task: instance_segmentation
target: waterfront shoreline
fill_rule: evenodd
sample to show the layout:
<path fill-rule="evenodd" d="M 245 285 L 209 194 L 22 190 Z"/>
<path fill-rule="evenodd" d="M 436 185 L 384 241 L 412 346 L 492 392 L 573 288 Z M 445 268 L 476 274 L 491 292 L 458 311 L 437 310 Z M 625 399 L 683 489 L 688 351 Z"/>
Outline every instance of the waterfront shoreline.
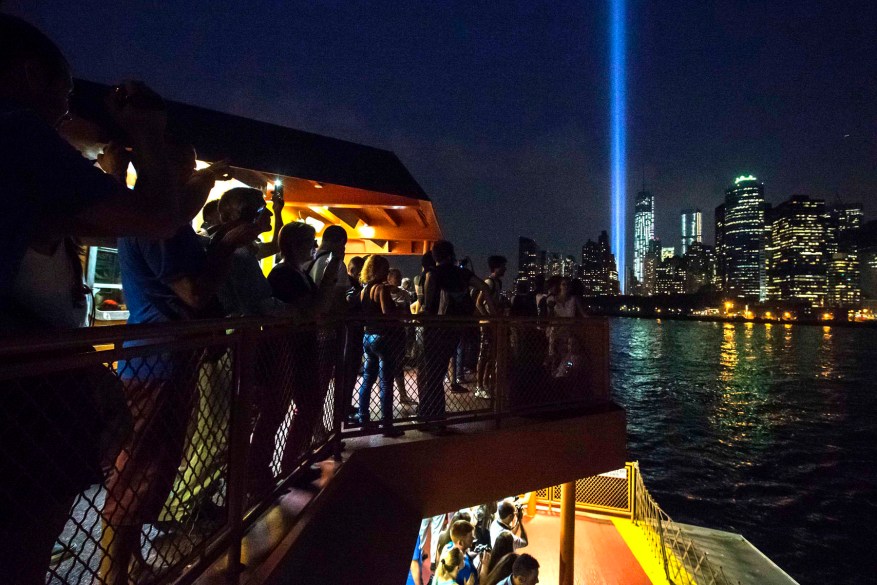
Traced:
<path fill-rule="evenodd" d="M 631 314 L 627 312 L 610 312 L 594 312 L 593 316 L 626 318 L 631 319 L 664 320 L 688 321 L 734 323 L 752 323 L 778 325 L 795 325 L 861 328 L 877 328 L 877 321 L 859 322 L 849 321 L 809 319 L 782 320 L 766 319 L 758 317 L 748 319 L 741 317 L 703 316 L 672 314 Z"/>

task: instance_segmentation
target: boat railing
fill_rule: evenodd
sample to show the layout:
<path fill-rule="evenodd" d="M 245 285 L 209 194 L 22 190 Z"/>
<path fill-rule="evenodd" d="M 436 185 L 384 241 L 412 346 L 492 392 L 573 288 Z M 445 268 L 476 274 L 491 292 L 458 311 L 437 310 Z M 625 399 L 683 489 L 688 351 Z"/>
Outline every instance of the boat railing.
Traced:
<path fill-rule="evenodd" d="M 5 471 L 18 487 L 0 492 L 3 513 L 18 513 L 26 523 L 33 508 L 70 510 L 49 569 L 48 583 L 105 583 L 110 571 L 119 569 L 114 527 L 141 524 L 140 545 L 125 568 L 143 583 L 192 583 L 218 561 L 232 584 L 242 571 L 241 552 L 244 534 L 287 488 L 308 475 L 314 463 L 339 454 L 344 438 L 400 430 L 418 429 L 488 420 L 499 426 L 505 418 L 568 410 L 609 401 L 608 322 L 602 319 L 546 320 L 523 318 L 435 318 L 413 316 L 395 319 L 349 319 L 309 323 L 249 318 L 142 326 L 112 326 L 4 340 L 0 345 L 0 453 Z M 92 485 L 70 500 L 57 484 L 59 476 L 68 486 Z M 369 356 L 385 359 L 362 364 L 363 340 Z M 381 375 L 392 400 L 381 400 Z M 363 373 L 375 387 L 363 388 Z M 485 371 L 478 377 L 479 354 Z"/>
<path fill-rule="evenodd" d="M 638 462 L 627 462 L 625 468 L 577 480 L 575 484 L 575 506 L 577 511 L 598 514 L 606 514 L 628 518 L 641 529 L 651 550 L 663 568 L 667 581 L 673 585 L 731 585 L 731 581 L 725 576 L 721 566 L 715 566 L 706 553 L 699 548 L 680 526 L 675 523 L 653 498 L 644 484 Z M 561 485 L 535 491 L 535 503 L 551 508 L 561 505 Z"/>
<path fill-rule="evenodd" d="M 680 526 L 675 523 L 653 498 L 644 484 L 638 463 L 628 464 L 628 478 L 632 485 L 631 519 L 644 533 L 654 553 L 663 565 L 666 577 L 672 585 L 733 585 L 725 575 L 721 566 L 714 565 L 706 553 L 699 548 Z"/>

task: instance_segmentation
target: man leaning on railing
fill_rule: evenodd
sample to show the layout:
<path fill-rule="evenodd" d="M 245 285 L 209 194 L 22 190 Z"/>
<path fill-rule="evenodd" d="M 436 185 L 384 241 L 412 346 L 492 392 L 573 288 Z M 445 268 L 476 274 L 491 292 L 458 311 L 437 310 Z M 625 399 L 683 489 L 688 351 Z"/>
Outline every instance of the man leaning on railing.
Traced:
<path fill-rule="evenodd" d="M 140 180 L 132 193 L 120 181 L 98 170 L 55 132 L 67 115 L 72 82 L 69 65 L 57 46 L 36 28 L 12 16 L 0 14 L 0 190 L 4 201 L 0 230 L 0 328 L 4 336 L 73 326 L 65 317 L 79 310 L 85 298 L 77 254 L 57 255 L 69 238 L 128 236 L 167 237 L 191 219 L 201 204 L 181 198 L 165 153 L 164 134 L 166 116 L 159 97 L 141 84 L 129 83 L 118 87 L 107 105 L 111 117 L 126 136 Z M 82 428 L 98 429 L 102 426 L 87 385 L 64 383 L 74 377 L 70 372 L 0 384 L 0 553 L 0 573 L 7 583 L 43 584 L 53 543 L 62 529 L 77 493 L 99 479 L 97 432 L 82 432 Z M 29 249 L 35 256 L 30 268 L 43 265 L 39 260 L 67 257 L 65 268 L 47 273 L 22 266 Z"/>

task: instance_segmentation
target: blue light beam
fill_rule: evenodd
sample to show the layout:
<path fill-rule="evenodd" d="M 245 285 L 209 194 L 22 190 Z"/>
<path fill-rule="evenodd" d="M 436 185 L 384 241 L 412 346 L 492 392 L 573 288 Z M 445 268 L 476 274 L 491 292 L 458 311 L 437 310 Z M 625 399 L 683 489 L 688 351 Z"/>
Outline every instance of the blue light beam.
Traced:
<path fill-rule="evenodd" d="M 625 26 L 625 0 L 611 0 L 611 181 L 611 233 L 612 251 L 615 256 L 621 292 L 626 292 L 625 229 L 626 201 L 626 95 Z"/>

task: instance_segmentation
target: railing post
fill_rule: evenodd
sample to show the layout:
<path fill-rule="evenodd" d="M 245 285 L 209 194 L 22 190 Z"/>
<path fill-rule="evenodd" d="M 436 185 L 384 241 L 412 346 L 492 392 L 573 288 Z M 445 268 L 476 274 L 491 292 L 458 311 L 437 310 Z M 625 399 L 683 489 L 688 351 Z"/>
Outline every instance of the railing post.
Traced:
<path fill-rule="evenodd" d="M 348 321 L 344 319 L 339 322 L 338 329 L 341 341 L 335 346 L 340 348 L 335 365 L 333 408 L 332 451 L 334 460 L 339 463 L 342 458 L 343 447 L 342 440 L 342 433 L 343 425 L 347 415 L 347 410 L 351 399 L 345 395 L 348 384 L 347 378 L 349 374 L 346 354 L 349 347 L 349 341 L 350 329 Z"/>
<path fill-rule="evenodd" d="M 495 352 L 496 364 L 494 402 L 494 408 L 496 428 L 500 428 L 503 414 L 508 395 L 509 341 L 509 333 L 508 320 L 501 318 L 496 318 L 493 320 L 489 321 L 489 325 L 494 327 Z"/>
<path fill-rule="evenodd" d="M 562 484 L 561 507 L 560 548 L 559 571 L 559 585 L 574 585 L 575 581 L 575 535 L 576 481 Z"/>
<path fill-rule="evenodd" d="M 227 567 L 227 579 L 230 584 L 237 584 L 242 570 L 241 559 L 243 532 L 243 519 L 247 494 L 248 457 L 250 430 L 250 411 L 253 393 L 252 387 L 256 365 L 258 334 L 250 327 L 245 327 L 240 330 L 236 347 L 233 392 L 231 403 L 230 429 L 228 502 L 228 522 L 230 526 L 230 542 Z"/>

